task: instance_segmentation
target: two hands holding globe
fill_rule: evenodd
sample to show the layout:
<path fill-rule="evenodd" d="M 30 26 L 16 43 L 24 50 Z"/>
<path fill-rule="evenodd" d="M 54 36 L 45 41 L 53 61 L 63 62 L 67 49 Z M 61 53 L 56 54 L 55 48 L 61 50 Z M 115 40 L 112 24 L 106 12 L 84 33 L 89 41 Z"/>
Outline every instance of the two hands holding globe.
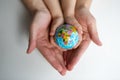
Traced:
<path fill-rule="evenodd" d="M 55 14 L 50 13 L 50 12 L 44 4 L 43 2 L 42 4 L 44 8 L 45 9 L 41 8 L 41 10 L 35 12 L 33 21 L 30 28 L 29 46 L 28 47 L 27 53 L 31 53 L 36 47 L 47 60 L 61 75 L 65 75 L 66 71 L 69 70 L 69 71 L 73 69 L 73 68 L 79 60 L 82 55 L 85 51 L 89 45 L 91 41 L 91 40 L 96 44 L 100 46 L 102 44 L 99 39 L 96 27 L 96 24 L 95 19 L 92 15 L 87 7 L 80 7 L 75 9 L 75 13 L 73 10 L 74 15 L 69 15 L 67 16 L 63 14 L 64 12 L 61 14 L 60 13 L 55 17 L 52 16 Z M 62 46 L 59 45 L 59 40 L 57 44 L 56 38 L 58 37 L 60 37 L 61 34 L 58 33 L 58 36 L 56 37 L 57 31 L 56 33 L 58 27 L 65 23 L 70 24 L 69 27 L 70 25 L 74 26 L 74 27 L 76 31 L 74 32 L 78 32 L 78 35 L 76 34 L 78 38 L 75 39 L 77 43 L 77 44 L 72 45 L 72 47 L 68 48 L 69 47 L 63 49 Z M 63 40 L 67 46 L 67 44 L 68 40 Z M 70 39 L 70 35 L 69 34 L 67 39 Z M 65 11 L 69 11 L 67 10 L 62 10 Z M 64 32 L 63 30 L 62 34 Z M 53 12 L 55 13 L 54 10 Z M 56 1 L 58 0 L 54 0 Z M 60 15 L 64 15 L 62 16 Z M 62 17 L 64 16 L 64 18 Z M 79 34 L 79 38 L 78 36 Z M 48 1 L 49 3 L 49 0 Z"/>

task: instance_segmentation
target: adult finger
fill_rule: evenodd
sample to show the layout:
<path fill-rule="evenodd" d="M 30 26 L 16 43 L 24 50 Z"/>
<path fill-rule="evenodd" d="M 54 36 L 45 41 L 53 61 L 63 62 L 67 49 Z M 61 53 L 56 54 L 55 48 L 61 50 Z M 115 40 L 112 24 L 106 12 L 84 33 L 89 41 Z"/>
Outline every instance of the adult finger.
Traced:
<path fill-rule="evenodd" d="M 36 47 L 36 41 L 37 33 L 35 33 L 33 28 L 34 26 L 32 24 L 30 31 L 29 38 L 29 42 L 28 46 L 27 53 L 31 53 Z"/>
<path fill-rule="evenodd" d="M 94 18 L 90 18 L 93 20 L 90 20 L 86 23 L 89 23 L 87 25 L 88 27 L 88 31 L 90 35 L 90 37 L 94 43 L 95 43 L 100 46 L 102 45 L 102 43 L 99 38 L 96 26 L 96 23 Z"/>
<path fill-rule="evenodd" d="M 48 44 L 47 42 L 47 47 L 44 47 L 40 45 L 38 45 L 38 48 L 39 50 L 49 63 L 62 75 L 65 75 L 66 71 L 65 65 L 63 65 L 60 61 L 59 57 L 60 57 L 62 53 L 60 51 L 58 52 L 55 47 L 52 48 L 48 46 L 50 46 L 49 42 Z"/>
<path fill-rule="evenodd" d="M 73 51 L 73 55 L 71 57 L 68 61 L 67 64 L 67 68 L 68 70 L 72 70 L 73 68 L 77 63 L 81 57 L 88 47 L 90 43 L 91 39 L 90 41 L 90 38 L 85 38 L 87 39 L 84 39 L 81 43 L 78 48 Z M 87 34 L 86 36 L 88 36 Z"/>

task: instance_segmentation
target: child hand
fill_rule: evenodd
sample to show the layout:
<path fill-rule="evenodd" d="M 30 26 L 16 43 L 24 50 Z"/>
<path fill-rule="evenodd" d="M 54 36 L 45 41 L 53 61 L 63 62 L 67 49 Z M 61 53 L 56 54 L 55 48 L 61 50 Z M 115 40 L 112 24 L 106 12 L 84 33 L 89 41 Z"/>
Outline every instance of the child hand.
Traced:
<path fill-rule="evenodd" d="M 74 13 L 74 11 L 76 0 L 70 0 L 72 1 L 66 0 L 60 0 L 61 4 L 60 6 L 59 0 L 54 0 L 56 1 L 50 0 L 44 0 L 50 11 L 52 16 L 52 20 L 53 19 L 51 24 L 50 37 L 51 35 L 50 39 L 52 44 L 56 46 L 56 47 L 62 51 L 66 51 L 66 50 L 61 48 L 55 43 L 54 38 L 55 32 L 57 28 L 58 27 L 63 24 L 64 24 L 64 22 L 68 24 L 70 24 L 74 26 L 75 26 L 78 31 L 80 38 L 81 38 L 78 43 L 74 48 L 74 49 L 78 47 L 82 39 L 81 35 L 82 37 L 82 28 L 78 22 L 75 18 Z M 66 5 L 67 3 L 67 7 Z M 63 9 L 63 13 L 62 11 Z"/>
<path fill-rule="evenodd" d="M 73 26 L 77 29 L 80 39 L 78 43 L 73 49 L 75 49 L 80 45 L 82 38 L 82 28 L 80 24 L 78 22 L 75 17 L 75 12 L 76 0 L 60 0 L 62 8 L 64 19 L 66 21 L 64 22 Z M 67 5 L 67 6 L 66 7 L 66 5 Z"/>
<path fill-rule="evenodd" d="M 63 49 L 56 44 L 54 40 L 55 30 L 56 32 L 57 27 L 58 27 L 64 23 L 64 20 L 61 8 L 59 1 L 60 0 L 44 0 L 44 1 L 50 12 L 52 17 L 51 25 L 49 26 L 50 28 L 50 39 L 51 43 L 55 46 L 60 50 L 62 51 L 66 51 L 67 50 Z"/>

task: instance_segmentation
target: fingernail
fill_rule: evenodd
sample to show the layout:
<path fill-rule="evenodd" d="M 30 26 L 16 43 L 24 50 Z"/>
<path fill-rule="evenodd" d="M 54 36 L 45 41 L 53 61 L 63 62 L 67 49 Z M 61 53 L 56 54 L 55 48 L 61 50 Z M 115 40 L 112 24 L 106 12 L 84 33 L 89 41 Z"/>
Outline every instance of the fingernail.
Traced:
<path fill-rule="evenodd" d="M 102 46 L 103 45 L 101 41 L 99 44 L 99 46 Z"/>
<path fill-rule="evenodd" d="M 81 31 L 81 34 L 83 34 L 83 31 Z"/>
<path fill-rule="evenodd" d="M 59 67 L 58 70 L 59 73 L 63 72 L 62 71 L 62 67 Z"/>
<path fill-rule="evenodd" d="M 29 49 L 27 49 L 26 51 L 27 55 L 29 53 Z"/>
<path fill-rule="evenodd" d="M 60 73 L 63 77 L 66 73 L 66 71 L 63 71 Z"/>
<path fill-rule="evenodd" d="M 30 51 L 27 50 L 26 53 L 29 54 L 30 54 Z"/>
<path fill-rule="evenodd" d="M 71 65 L 68 65 L 67 68 L 70 72 L 73 68 Z"/>
<path fill-rule="evenodd" d="M 99 39 L 98 44 L 100 46 L 102 46 L 102 43 Z"/>

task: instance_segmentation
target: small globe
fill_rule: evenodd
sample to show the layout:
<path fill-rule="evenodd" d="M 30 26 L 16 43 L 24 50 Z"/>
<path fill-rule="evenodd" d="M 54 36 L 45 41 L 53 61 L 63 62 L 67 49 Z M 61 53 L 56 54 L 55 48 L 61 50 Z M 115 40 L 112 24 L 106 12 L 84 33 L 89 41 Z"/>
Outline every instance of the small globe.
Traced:
<path fill-rule="evenodd" d="M 56 44 L 62 48 L 65 49 L 71 49 L 78 43 L 80 38 L 76 29 L 74 26 L 68 24 L 64 24 L 64 25 L 59 26 L 56 30 L 55 36 L 54 36 Z"/>

